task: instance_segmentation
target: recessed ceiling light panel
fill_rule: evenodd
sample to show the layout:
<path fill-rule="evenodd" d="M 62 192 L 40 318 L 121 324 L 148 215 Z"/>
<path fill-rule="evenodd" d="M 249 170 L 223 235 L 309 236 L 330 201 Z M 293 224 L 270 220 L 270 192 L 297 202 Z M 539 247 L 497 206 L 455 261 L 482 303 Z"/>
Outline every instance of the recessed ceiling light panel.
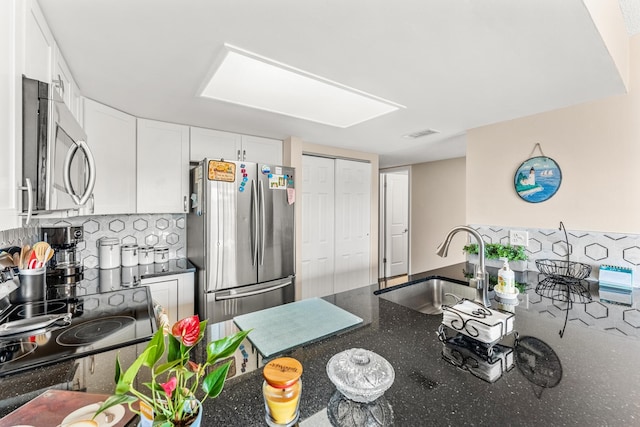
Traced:
<path fill-rule="evenodd" d="M 288 66 L 226 44 L 223 55 L 210 80 L 201 92 L 201 96 L 286 115 L 342 128 L 346 128 L 397 110 L 403 106 L 392 102 Z"/>

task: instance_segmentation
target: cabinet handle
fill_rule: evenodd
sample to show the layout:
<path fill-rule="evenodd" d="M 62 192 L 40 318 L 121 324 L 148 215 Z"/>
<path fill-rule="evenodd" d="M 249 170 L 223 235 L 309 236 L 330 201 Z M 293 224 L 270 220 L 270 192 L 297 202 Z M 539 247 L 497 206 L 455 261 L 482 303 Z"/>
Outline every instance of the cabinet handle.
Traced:
<path fill-rule="evenodd" d="M 32 186 L 30 178 L 25 178 L 25 186 L 18 187 L 18 189 L 27 192 L 27 201 L 28 205 L 27 210 L 25 224 L 23 225 L 29 225 L 31 221 L 33 210 L 33 195 Z"/>
<path fill-rule="evenodd" d="M 243 154 L 242 159 L 244 162 L 246 159 L 246 150 L 243 150 Z"/>
<path fill-rule="evenodd" d="M 238 161 L 242 160 L 241 157 L 241 150 L 238 149 L 237 152 L 237 159 Z"/>
<path fill-rule="evenodd" d="M 64 82 L 61 78 L 60 74 L 58 74 L 58 78 L 57 80 L 53 80 L 53 83 L 61 89 L 62 95 L 64 94 L 65 90 L 64 86 Z"/>
<path fill-rule="evenodd" d="M 183 198 L 184 212 L 187 213 L 188 211 L 188 200 L 187 196 L 183 196 Z"/>
<path fill-rule="evenodd" d="M 95 362 L 95 357 L 93 354 L 90 358 L 90 373 L 93 375 L 95 372 L 96 363 Z"/>

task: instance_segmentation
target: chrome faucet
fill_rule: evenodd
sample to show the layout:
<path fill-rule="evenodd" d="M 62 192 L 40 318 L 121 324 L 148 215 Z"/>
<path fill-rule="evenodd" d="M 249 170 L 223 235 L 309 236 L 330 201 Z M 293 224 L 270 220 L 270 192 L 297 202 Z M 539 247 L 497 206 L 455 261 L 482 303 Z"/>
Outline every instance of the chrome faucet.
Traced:
<path fill-rule="evenodd" d="M 439 256 L 443 257 L 447 256 L 449 246 L 454 235 L 461 231 L 465 231 L 477 239 L 478 245 L 479 265 L 475 272 L 475 277 L 471 279 L 471 283 L 474 284 L 477 290 L 476 295 L 476 302 L 480 303 L 487 308 L 489 308 L 491 304 L 488 298 L 488 287 L 489 283 L 485 267 L 485 244 L 480 234 L 472 228 L 467 226 L 456 226 L 450 230 L 444 241 L 439 245 L 436 252 Z"/>

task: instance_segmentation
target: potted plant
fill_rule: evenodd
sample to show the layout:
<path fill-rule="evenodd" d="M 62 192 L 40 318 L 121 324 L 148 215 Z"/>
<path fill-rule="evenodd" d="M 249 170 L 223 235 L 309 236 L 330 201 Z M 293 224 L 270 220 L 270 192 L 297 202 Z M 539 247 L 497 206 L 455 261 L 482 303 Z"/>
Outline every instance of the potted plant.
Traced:
<path fill-rule="evenodd" d="M 204 337 L 207 321 L 201 321 L 196 315 L 181 320 L 174 324 L 165 344 L 165 334 L 162 328 L 156 332 L 144 350 L 127 370 L 123 372 L 118 356 L 116 360 L 116 384 L 115 393 L 106 400 L 97 411 L 96 415 L 117 404 L 128 404 L 130 409 L 141 416 L 140 426 L 168 427 L 199 426 L 202 415 L 202 403 L 208 398 L 216 398 L 222 391 L 231 361 L 215 366 L 217 362 L 232 355 L 250 331 L 242 331 L 230 336 L 206 344 L 206 361 L 200 365 L 190 359 L 190 352 Z M 151 370 L 151 382 L 145 384 L 146 394 L 136 389 L 134 385 L 134 380 L 143 366 Z M 200 383 L 203 396 L 199 401 L 197 395 Z M 134 402 L 139 402 L 139 409 L 131 407 Z M 212 367 L 211 373 L 206 372 Z"/>
<path fill-rule="evenodd" d="M 526 261 L 528 258 L 524 246 L 518 246 L 504 245 L 497 243 L 485 243 L 485 259 L 487 261 L 487 265 L 491 267 L 502 268 L 503 262 L 499 258 L 507 258 L 510 264 L 511 269 L 518 271 L 525 271 L 527 267 Z M 478 262 L 478 244 L 474 243 L 465 245 L 463 249 L 468 255 L 469 262 L 477 264 Z"/>

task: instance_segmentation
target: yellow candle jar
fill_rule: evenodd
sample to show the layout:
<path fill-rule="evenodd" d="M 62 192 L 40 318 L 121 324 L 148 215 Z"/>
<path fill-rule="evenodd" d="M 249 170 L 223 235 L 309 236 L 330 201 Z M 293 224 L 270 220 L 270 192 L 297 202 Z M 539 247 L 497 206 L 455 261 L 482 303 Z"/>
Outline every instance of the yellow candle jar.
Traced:
<path fill-rule="evenodd" d="M 271 426 L 292 426 L 297 422 L 299 414 L 299 405 L 302 388 L 302 383 L 300 379 L 303 369 L 298 360 L 287 357 L 272 360 L 263 368 L 263 376 L 265 380 L 263 383 L 263 393 L 265 402 L 266 416 L 267 424 Z"/>

